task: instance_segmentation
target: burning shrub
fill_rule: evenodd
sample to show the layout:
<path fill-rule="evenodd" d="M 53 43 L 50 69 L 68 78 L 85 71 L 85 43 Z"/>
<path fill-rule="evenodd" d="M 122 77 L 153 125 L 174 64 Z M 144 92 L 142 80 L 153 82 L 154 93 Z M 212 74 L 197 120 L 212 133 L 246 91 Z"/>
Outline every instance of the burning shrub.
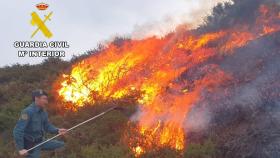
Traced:
<path fill-rule="evenodd" d="M 267 63 L 271 61 L 278 66 L 272 58 L 265 58 L 269 50 L 249 52 L 244 49 L 254 50 L 254 41 L 261 45 L 266 45 L 260 39 L 277 33 L 280 29 L 280 5 L 275 1 L 271 0 L 243 1 L 237 0 L 232 4 L 219 5 L 213 9 L 213 15 L 208 17 L 206 25 L 194 30 L 183 29 L 170 33 L 162 38 L 152 37 L 140 40 L 124 40 L 117 44 L 113 42 L 99 52 L 74 64 L 70 73 L 61 75 L 56 86 L 57 98 L 62 101 L 66 108 L 76 111 L 86 105 L 95 105 L 99 100 L 113 101 L 133 96 L 139 106 L 138 112 L 132 118 L 132 122 L 138 123 L 128 131 L 133 131 L 132 135 L 128 134 L 123 137 L 137 157 L 148 151 L 152 151 L 155 146 L 157 150 L 165 146 L 177 152 L 186 148 L 188 137 L 187 133 L 189 128 L 185 125 L 189 117 L 190 111 L 196 106 L 215 108 L 210 106 L 223 104 L 234 107 L 243 97 L 234 92 L 234 90 L 245 95 L 249 93 L 253 95 L 257 92 L 246 84 L 256 87 L 262 81 L 261 77 L 269 71 L 261 69 L 266 66 L 270 69 L 273 76 L 269 81 L 275 80 L 275 73 L 279 69 L 274 69 Z M 279 47 L 274 46 L 275 49 L 279 51 Z M 231 66 L 237 63 L 240 65 Z M 224 98 L 228 98 L 227 103 Z"/>

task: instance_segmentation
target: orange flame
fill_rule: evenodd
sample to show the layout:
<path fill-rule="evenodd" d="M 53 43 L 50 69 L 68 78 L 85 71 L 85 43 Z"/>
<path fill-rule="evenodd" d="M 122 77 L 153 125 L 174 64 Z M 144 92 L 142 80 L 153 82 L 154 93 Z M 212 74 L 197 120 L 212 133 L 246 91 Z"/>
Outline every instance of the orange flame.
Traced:
<path fill-rule="evenodd" d="M 255 26 L 242 26 L 236 25 L 231 28 L 203 34 L 196 34 L 189 31 L 176 32 L 168 34 L 165 38 L 159 38 L 153 37 L 141 40 L 133 40 L 125 41 L 120 47 L 112 43 L 107 46 L 107 48 L 96 54 L 94 54 L 80 62 L 76 63 L 69 74 L 64 74 L 59 81 L 58 96 L 66 104 L 66 108 L 77 110 L 82 106 L 89 104 L 94 105 L 94 103 L 101 99 L 116 99 L 123 98 L 138 90 L 140 95 L 137 101 L 141 106 L 141 114 L 138 121 L 138 130 L 142 140 L 130 140 L 133 141 L 140 141 L 130 147 L 137 157 L 155 146 L 159 147 L 166 146 L 178 150 L 183 150 L 185 146 L 186 134 L 184 128 L 184 121 L 190 110 L 199 100 L 203 91 L 210 91 L 219 85 L 221 85 L 231 80 L 231 76 L 222 71 L 218 66 L 209 64 L 200 71 L 205 71 L 205 75 L 196 79 L 192 82 L 183 80 L 180 77 L 188 70 L 198 65 L 203 64 L 213 58 L 217 59 L 221 58 L 225 55 L 230 55 L 236 49 L 242 47 L 252 40 L 273 32 L 280 30 L 279 21 L 279 12 L 273 14 L 268 6 L 261 6 L 259 10 L 260 15 L 257 19 Z"/>

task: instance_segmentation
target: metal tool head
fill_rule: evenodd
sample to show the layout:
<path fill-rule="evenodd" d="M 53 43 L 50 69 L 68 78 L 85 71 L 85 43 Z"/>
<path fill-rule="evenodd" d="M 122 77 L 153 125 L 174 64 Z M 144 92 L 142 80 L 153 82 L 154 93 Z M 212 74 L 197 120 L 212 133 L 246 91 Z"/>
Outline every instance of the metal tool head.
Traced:
<path fill-rule="evenodd" d="M 114 109 L 114 110 L 121 111 L 125 111 L 125 108 L 124 108 L 120 106 L 116 106 Z"/>

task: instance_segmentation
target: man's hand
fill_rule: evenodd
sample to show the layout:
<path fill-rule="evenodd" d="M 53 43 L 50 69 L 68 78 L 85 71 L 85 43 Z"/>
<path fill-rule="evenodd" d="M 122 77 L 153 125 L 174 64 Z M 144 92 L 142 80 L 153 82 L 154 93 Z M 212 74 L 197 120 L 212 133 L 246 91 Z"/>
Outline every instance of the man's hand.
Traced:
<path fill-rule="evenodd" d="M 25 149 L 23 149 L 19 151 L 19 155 L 23 156 L 28 154 L 27 150 Z"/>
<path fill-rule="evenodd" d="M 67 129 L 61 128 L 59 130 L 58 128 L 58 132 L 60 135 L 64 135 L 67 131 Z"/>

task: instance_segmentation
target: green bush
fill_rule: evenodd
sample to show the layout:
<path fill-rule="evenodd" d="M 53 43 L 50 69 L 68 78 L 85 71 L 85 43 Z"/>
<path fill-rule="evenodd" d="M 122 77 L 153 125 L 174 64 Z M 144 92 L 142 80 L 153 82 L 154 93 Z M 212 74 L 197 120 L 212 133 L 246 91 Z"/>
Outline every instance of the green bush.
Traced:
<path fill-rule="evenodd" d="M 81 153 L 81 157 L 86 158 L 94 158 L 92 157 L 101 158 L 126 158 L 133 157 L 126 148 L 122 147 L 121 145 L 117 144 L 118 145 L 100 146 L 96 145 L 86 146 L 82 148 Z"/>
<path fill-rule="evenodd" d="M 184 158 L 214 158 L 216 153 L 215 147 L 216 148 L 214 143 L 209 139 L 208 140 L 201 144 L 197 144 L 193 143 L 188 144 L 186 150 L 184 154 Z"/>

